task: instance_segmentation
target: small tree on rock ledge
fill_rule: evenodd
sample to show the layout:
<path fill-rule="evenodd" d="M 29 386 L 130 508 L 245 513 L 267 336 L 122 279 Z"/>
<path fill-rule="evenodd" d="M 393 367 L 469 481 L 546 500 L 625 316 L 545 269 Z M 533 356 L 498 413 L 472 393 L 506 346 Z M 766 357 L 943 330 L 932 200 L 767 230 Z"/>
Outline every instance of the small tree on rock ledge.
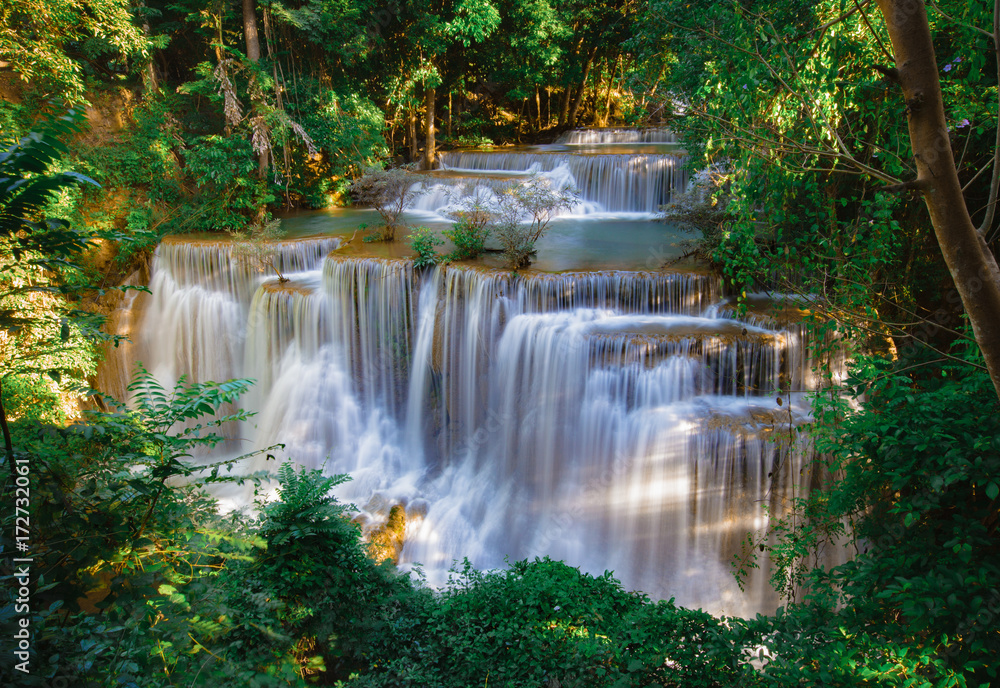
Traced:
<path fill-rule="evenodd" d="M 278 276 L 280 284 L 288 281 L 277 266 L 277 254 L 275 242 L 284 237 L 284 232 L 280 227 L 280 220 L 274 220 L 266 221 L 265 217 L 259 216 L 248 228 L 241 230 L 229 231 L 234 240 L 232 254 L 237 261 L 251 267 L 259 272 L 272 271 Z"/>
<path fill-rule="evenodd" d="M 413 165 L 407 165 L 386 170 L 376 167 L 366 168 L 362 177 L 352 183 L 350 190 L 352 198 L 360 205 L 370 206 L 378 212 L 383 222 L 383 228 L 375 235 L 374 240 L 391 241 L 395 240 L 397 230 L 406 224 L 400 219 L 403 212 L 409 204 L 420 192 L 416 186 L 417 178 L 412 172 Z"/>
<path fill-rule="evenodd" d="M 569 188 L 554 188 L 550 180 L 539 175 L 533 175 L 524 183 L 514 184 L 499 192 L 491 212 L 494 216 L 493 232 L 503 248 L 503 252 L 508 268 L 515 270 L 530 265 L 531 256 L 535 253 L 535 244 L 546 232 L 551 221 L 560 210 L 571 208 L 578 198 L 577 190 Z"/>

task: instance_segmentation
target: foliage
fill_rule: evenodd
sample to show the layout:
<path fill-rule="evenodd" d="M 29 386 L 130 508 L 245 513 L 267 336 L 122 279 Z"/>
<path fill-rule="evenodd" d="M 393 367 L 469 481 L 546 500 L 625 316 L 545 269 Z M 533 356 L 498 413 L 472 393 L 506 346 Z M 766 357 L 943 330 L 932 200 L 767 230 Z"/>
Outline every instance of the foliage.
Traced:
<path fill-rule="evenodd" d="M 859 360 L 848 382 L 855 395 L 865 394 L 864 407 L 854 411 L 841 396 L 817 398 L 817 448 L 826 455 L 838 479 L 800 503 L 797 515 L 778 524 L 781 537 L 770 555 L 785 566 L 777 575 L 792 576 L 792 584 L 806 585 L 807 599 L 769 620 L 769 644 L 776 652 L 765 673 L 780 684 L 939 686 L 993 684 L 998 680 L 995 658 L 1000 649 L 1000 557 L 996 513 L 1000 488 L 1000 431 L 993 388 L 974 347 L 950 362 L 935 360 L 918 348 L 896 363 L 875 357 Z M 817 551 L 847 546 L 854 559 L 830 571 L 795 565 Z"/>
<path fill-rule="evenodd" d="M 4 363 L 0 381 L 0 420 L 4 420 L 4 443 L 8 443 L 6 417 L 8 410 L 15 417 L 27 413 L 56 420 L 64 417 L 60 401 L 60 384 L 81 383 L 93 370 L 93 343 L 108 338 L 100 330 L 101 318 L 72 305 L 65 297 L 77 297 L 88 288 L 81 282 L 81 262 L 92 236 L 62 220 L 46 216 L 53 200 L 69 188 L 96 182 L 75 172 L 51 170 L 68 150 L 64 141 L 79 130 L 80 113 L 72 111 L 49 122 L 37 132 L 32 132 L 0 154 L 0 326 L 0 359 Z"/>
<path fill-rule="evenodd" d="M 438 597 L 413 597 L 406 622 L 393 624 L 381 641 L 379 656 L 387 658 L 356 683 L 365 686 L 436 686 L 462 688 L 479 684 L 502 685 L 618 686 L 623 685 L 698 686 L 734 685 L 752 675 L 741 654 L 753 635 L 739 619 L 725 624 L 703 612 L 679 609 L 670 602 L 652 603 L 640 594 L 627 592 L 608 572 L 596 578 L 548 558 L 517 562 L 500 571 L 479 572 L 467 562 L 453 574 L 449 588 Z"/>
<path fill-rule="evenodd" d="M 196 139 L 186 153 L 186 168 L 200 191 L 217 200 L 208 207 L 202 223 L 216 230 L 222 229 L 234 231 L 242 230 L 264 205 L 272 201 L 273 197 L 262 182 L 256 177 L 258 163 L 250 141 L 241 138 L 216 135 L 208 135 Z"/>
<path fill-rule="evenodd" d="M 389 241 L 395 240 L 397 230 L 405 224 L 401 218 L 403 212 L 420 191 L 415 185 L 417 181 L 412 171 L 413 166 L 384 169 L 374 167 L 365 169 L 363 176 L 351 183 L 351 194 L 355 202 L 361 205 L 369 206 L 376 210 L 382 219 L 383 225 L 376 233 L 376 240 Z"/>
<path fill-rule="evenodd" d="M 532 175 L 525 183 L 509 185 L 499 192 L 491 209 L 493 232 L 502 246 L 505 260 L 510 269 L 515 270 L 527 266 L 535 249 L 535 242 L 543 236 L 554 216 L 561 210 L 571 208 L 576 200 L 576 192 L 571 189 L 554 188 L 549 180 L 539 175 Z"/>
<path fill-rule="evenodd" d="M 454 244 L 455 248 L 448 256 L 448 260 L 465 260 L 478 258 L 485 250 L 485 242 L 491 231 L 491 214 L 485 205 L 477 200 L 473 200 L 468 206 L 454 214 L 456 220 L 452 226 L 443 231 L 444 235 Z"/>
<path fill-rule="evenodd" d="M 133 67 L 147 57 L 150 46 L 142 32 L 133 22 L 130 3 L 126 0 L 53 0 L 55 1 L 3 3 L 0 7 L 0 53 L 22 80 L 40 84 L 52 95 L 60 95 L 73 105 L 84 101 L 85 73 L 99 69 L 118 77 L 127 76 Z"/>
<path fill-rule="evenodd" d="M 411 246 L 417 254 L 417 258 L 414 259 L 414 267 L 418 269 L 435 265 L 438 261 L 438 256 L 434 248 L 437 245 L 443 243 L 429 228 L 423 227 L 417 227 L 409 237 Z"/>
<path fill-rule="evenodd" d="M 358 526 L 347 518 L 345 505 L 339 504 L 329 491 L 349 478 L 343 475 L 324 476 L 321 471 L 297 469 L 287 462 L 278 469 L 278 500 L 264 505 L 253 529 L 267 542 L 267 549 L 251 560 L 229 569 L 224 576 L 233 604 L 245 653 L 260 662 L 262 649 L 276 662 L 295 664 L 300 675 L 313 676 L 324 671 L 327 679 L 343 678 L 374 661 L 371 647 L 390 627 L 399 596 L 410 592 L 409 580 L 397 573 L 391 563 L 379 565 L 369 557 Z"/>
<path fill-rule="evenodd" d="M 332 204 L 332 195 L 347 193 L 349 176 L 354 168 L 372 165 L 387 154 L 385 140 L 382 134 L 384 115 L 368 98 L 353 92 L 342 95 L 334 91 L 321 91 L 313 100 L 314 105 L 303 118 L 303 126 L 310 132 L 322 158 L 318 169 L 288 175 L 291 180 L 310 180 L 301 193 L 306 203 L 313 207 L 324 207 Z"/>
<path fill-rule="evenodd" d="M 733 292 L 763 288 L 818 293 L 830 301 L 850 336 L 887 335 L 904 340 L 913 315 L 928 316 L 943 305 L 939 286 L 946 277 L 923 204 L 917 198 L 883 192 L 884 185 L 912 176 L 912 163 L 898 152 L 910 149 L 896 85 L 870 65 L 886 62 L 887 32 L 878 15 L 861 6 L 848 12 L 835 2 L 805 3 L 791 0 L 749 5 L 733 2 L 694 6 L 672 0 L 655 2 L 637 41 L 646 50 L 659 52 L 671 87 L 689 98 L 689 115 L 675 121 L 696 169 L 723 168 L 727 185 L 725 214 L 708 225 L 709 251 Z M 943 14 L 932 17 L 936 43 L 946 67 L 942 72 L 953 147 L 964 152 L 958 163 L 973 208 L 985 205 L 989 175 L 976 176 L 993 157 L 993 124 L 996 120 L 995 69 L 986 69 L 982 34 L 945 19 Z M 963 5 L 959 14 L 973 23 L 991 24 Z M 959 3 L 943 3 L 943 11 L 955 14 Z M 984 127 L 971 127 L 967 112 Z"/>
<path fill-rule="evenodd" d="M 247 389 L 249 381 L 189 384 L 182 381 L 168 391 L 141 367 L 132 383 L 133 407 L 88 414 L 85 421 L 65 428 L 26 421 L 17 422 L 15 458 L 30 465 L 31 512 L 29 537 L 33 571 L 39 580 L 32 597 L 33 616 L 32 676 L 12 677 L 13 668 L 4 663 L 0 676 L 19 685 L 43 685 L 57 674 L 73 685 L 105 685 L 150 679 L 145 685 L 168 685 L 172 672 L 197 676 L 201 662 L 196 655 L 209 638 L 223 634 L 228 623 L 209 593 L 213 571 L 260 544 L 253 538 L 239 536 L 219 521 L 214 502 L 201 489 L 207 484 L 256 478 L 226 476 L 234 461 L 200 465 L 190 460 L 197 448 L 213 446 L 223 439 L 210 430 L 247 417 L 245 412 L 217 415 Z M 12 549 L 14 510 L 3 515 L 3 549 Z M 15 617 L 13 586 L 7 586 L 0 617 Z M 190 610 L 193 600 L 200 600 L 197 612 Z"/>

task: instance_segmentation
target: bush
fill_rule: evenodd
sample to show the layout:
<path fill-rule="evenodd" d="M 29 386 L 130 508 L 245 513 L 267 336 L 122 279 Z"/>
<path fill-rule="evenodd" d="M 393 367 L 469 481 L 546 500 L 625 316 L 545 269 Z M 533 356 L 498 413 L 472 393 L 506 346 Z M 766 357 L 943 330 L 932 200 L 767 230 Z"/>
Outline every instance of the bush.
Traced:
<path fill-rule="evenodd" d="M 821 399 L 817 409 L 817 448 L 828 456 L 839 479 L 804 502 L 795 527 L 784 520 L 777 558 L 788 567 L 817 548 L 837 546 L 830 540 L 846 536 L 853 560 L 831 571 L 813 570 L 800 581 L 810 586 L 806 603 L 794 605 L 771 621 L 770 642 L 779 656 L 767 667 L 767 675 L 781 685 L 890 685 L 894 686 L 997 685 L 1000 667 L 1000 533 L 997 528 L 997 507 L 1000 499 L 1000 423 L 995 392 L 977 351 L 957 355 L 972 364 L 940 363 L 925 355 L 893 362 L 877 358 L 859 359 L 848 383 L 867 398 L 863 408 L 853 411 L 843 399 Z"/>
<path fill-rule="evenodd" d="M 418 227 L 409 237 L 411 246 L 418 255 L 414 260 L 414 267 L 418 269 L 435 265 L 439 258 L 434 249 L 435 245 L 439 245 L 443 242 L 435 236 L 429 228 L 423 227 Z"/>
<path fill-rule="evenodd" d="M 485 242 L 490 233 L 490 212 L 476 203 L 469 208 L 459 211 L 455 214 L 456 220 L 452 227 L 443 231 L 444 235 L 455 245 L 455 250 L 447 256 L 449 260 L 465 260 L 478 258 L 485 250 Z"/>
<path fill-rule="evenodd" d="M 267 666 L 295 665 L 300 676 L 315 676 L 323 672 L 327 683 L 368 667 L 373 658 L 370 649 L 387 630 L 398 600 L 413 591 L 409 579 L 399 574 L 391 563 L 379 564 L 369 558 L 359 527 L 346 516 L 346 509 L 329 491 L 349 479 L 346 475 L 324 476 L 320 470 L 296 469 L 291 462 L 279 467 L 278 500 L 264 505 L 252 530 L 266 542 L 266 550 L 244 563 L 231 567 L 224 575 L 244 647 L 243 654 L 249 660 Z"/>
<path fill-rule="evenodd" d="M 233 462 L 204 466 L 188 461 L 195 448 L 214 445 L 223 439 L 204 430 L 248 417 L 243 411 L 221 418 L 215 416 L 223 406 L 230 406 L 249 385 L 249 381 L 187 384 L 182 381 L 170 391 L 163 388 L 141 368 L 132 386 L 133 408 L 118 407 L 114 413 L 91 413 L 85 422 L 66 428 L 19 420 L 13 425 L 15 461 L 30 467 L 32 571 L 42 575 L 33 584 L 31 677 L 14 671 L 8 663 L 0 664 L 0 680 L 6 685 L 130 685 L 157 686 L 170 684 L 170 674 L 218 676 L 197 652 L 225 637 L 229 624 L 214 582 L 214 572 L 256 545 L 253 537 L 237 537 L 217 515 L 215 502 L 202 489 L 205 484 L 230 480 L 220 472 Z M 13 551 L 14 510 L 1 515 L 0 547 Z M 0 619 L 20 617 L 13 593 L 0 598 Z M 3 562 L 0 575 L 9 575 L 12 569 Z M 7 584 L 6 594 L 17 590 Z"/>
<path fill-rule="evenodd" d="M 432 686 L 462 688 L 481 685 L 512 686 L 605 686 L 650 685 L 688 687 L 730 685 L 751 674 L 741 655 L 751 636 L 745 624 L 735 619 L 726 624 L 706 613 L 675 608 L 672 602 L 651 603 L 644 595 L 625 591 L 609 572 L 594 578 L 562 563 L 547 558 L 514 563 L 505 571 L 477 572 L 468 561 L 453 574 L 451 587 L 438 597 L 414 595 L 396 623 L 391 626 L 375 653 L 385 659 L 357 683 L 364 686 Z"/>

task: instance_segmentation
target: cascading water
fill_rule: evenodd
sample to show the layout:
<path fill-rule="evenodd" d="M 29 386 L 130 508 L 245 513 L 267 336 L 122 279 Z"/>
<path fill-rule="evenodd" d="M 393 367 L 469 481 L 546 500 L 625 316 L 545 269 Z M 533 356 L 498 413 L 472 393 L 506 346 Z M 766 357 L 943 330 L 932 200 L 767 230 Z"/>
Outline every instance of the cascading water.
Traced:
<path fill-rule="evenodd" d="M 574 189 L 580 201 L 563 213 L 572 215 L 619 214 L 623 213 L 651 215 L 670 202 L 675 191 L 682 192 L 688 182 L 683 151 L 672 145 L 673 135 L 666 130 L 582 130 L 567 133 L 558 144 L 491 151 L 466 151 L 444 152 L 440 154 L 440 171 L 426 173 L 430 179 L 423 184 L 423 192 L 414 202 L 412 209 L 428 213 L 447 212 L 468 197 L 490 195 L 528 175 L 539 174 L 557 189 Z"/>
<path fill-rule="evenodd" d="M 633 129 L 625 128 L 595 128 L 593 129 L 579 129 L 567 131 L 559 137 L 556 143 L 574 145 L 592 145 L 634 143 L 676 143 L 676 137 L 671 130 L 663 128 Z"/>
<path fill-rule="evenodd" d="M 222 380 L 236 377 L 243 354 L 247 310 L 258 284 L 262 278 L 261 274 L 236 260 L 228 242 L 168 239 L 156 249 L 149 288 L 151 293 L 139 342 L 141 353 L 139 357 L 164 384 L 171 385 L 184 375 L 193 380 Z M 339 245 L 339 238 L 321 238 L 280 243 L 276 249 L 275 264 L 282 272 L 292 273 L 308 270 L 323 260 L 324 256 Z"/>
<path fill-rule="evenodd" d="M 807 442 L 795 428 L 809 416 L 793 390 L 805 389 L 810 365 L 803 328 L 735 313 L 719 296 L 715 279 L 692 272 L 623 271 L 518 274 L 457 264 L 417 274 L 409 260 L 328 254 L 336 239 L 285 242 L 280 252 L 292 279 L 287 284 L 237 268 L 222 243 L 176 241 L 162 245 L 154 257 L 151 300 L 142 323 L 145 362 L 169 382 L 185 373 L 196 379 L 253 376 L 259 383 L 245 404 L 258 415 L 241 433 L 261 449 L 281 441 L 285 454 L 305 465 L 355 477 L 339 493 L 377 519 L 392 504 L 405 504 L 408 528 L 401 561 L 422 563 L 432 582 L 441 582 L 452 561 L 467 556 L 480 567 L 501 566 L 505 558 L 551 555 L 598 573 L 611 568 L 625 585 L 715 612 L 749 614 L 775 606 L 763 572 L 755 574 L 742 594 L 729 571 L 746 533 L 764 525 L 764 505 L 777 514 L 813 484 Z"/>

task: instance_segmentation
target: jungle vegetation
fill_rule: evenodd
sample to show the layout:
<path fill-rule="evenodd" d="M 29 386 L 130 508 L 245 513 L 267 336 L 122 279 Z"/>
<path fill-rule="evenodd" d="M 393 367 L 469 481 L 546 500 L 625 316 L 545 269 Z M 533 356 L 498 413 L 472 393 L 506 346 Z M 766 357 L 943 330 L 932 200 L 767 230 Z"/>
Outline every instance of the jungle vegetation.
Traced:
<path fill-rule="evenodd" d="M 4 625 L 0 676 L 6 685 L 259 686 L 338 685 L 991 686 L 1000 680 L 1000 440 L 997 240 L 1000 2 L 836 0 L 590 2 L 551 0 L 390 1 L 16 0 L 0 4 L 0 262 L 0 410 L 4 447 L 0 620 Z M 219 516 L 203 484 L 231 479 L 223 464 L 193 480 L 193 445 L 217 442 L 211 426 L 250 383 L 239 380 L 162 387 L 140 370 L 129 409 L 105 399 L 80 411 L 104 336 L 87 303 L 130 271 L 167 232 L 230 231 L 251 241 L 281 207 L 316 207 L 339 202 L 366 166 L 433 165 L 437 147 L 542 140 L 569 126 L 665 122 L 682 135 L 694 169 L 713 172 L 697 216 L 705 234 L 701 247 L 736 296 L 761 288 L 810 295 L 815 328 L 835 329 L 854 345 L 851 376 L 815 396 L 814 439 L 837 479 L 767 533 L 751 534 L 739 570 L 768 555 L 787 603 L 777 615 L 747 620 L 717 618 L 623 590 L 610 574 L 593 578 L 554 561 L 517 562 L 489 574 L 459 565 L 452 588 L 437 593 L 375 559 L 328 490 L 343 478 L 279 468 L 280 496 L 250 521 Z M 6 629 L 17 605 L 14 554 L 16 467 L 28 462 L 32 472 L 31 533 L 35 562 L 32 675 L 15 672 Z M 834 570 L 811 569 L 808 554 L 846 538 L 855 557 Z M 116 256 L 98 272 L 91 254 L 99 241 Z M 747 657 L 763 645 L 769 660 L 751 665 Z"/>

